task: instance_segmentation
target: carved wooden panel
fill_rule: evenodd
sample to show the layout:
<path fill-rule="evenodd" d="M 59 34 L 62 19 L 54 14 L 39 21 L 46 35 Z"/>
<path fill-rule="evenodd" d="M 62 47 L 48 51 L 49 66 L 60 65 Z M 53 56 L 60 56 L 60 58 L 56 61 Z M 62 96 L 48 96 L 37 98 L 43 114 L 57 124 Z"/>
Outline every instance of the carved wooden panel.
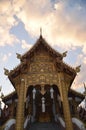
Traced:
<path fill-rule="evenodd" d="M 33 62 L 30 67 L 30 72 L 34 72 L 32 73 L 37 72 L 35 73 L 39 72 L 41 73 L 48 72 L 53 72 L 53 64 L 52 63 L 40 62 L 39 63 L 35 63 L 35 66 Z"/>
<path fill-rule="evenodd" d="M 57 73 L 53 60 L 53 58 L 47 53 L 42 52 L 38 54 L 33 57 L 33 59 L 31 59 L 30 69 L 29 67 L 28 70 L 28 83 L 29 85 L 44 84 L 57 84 L 57 76 L 58 78 Z"/>

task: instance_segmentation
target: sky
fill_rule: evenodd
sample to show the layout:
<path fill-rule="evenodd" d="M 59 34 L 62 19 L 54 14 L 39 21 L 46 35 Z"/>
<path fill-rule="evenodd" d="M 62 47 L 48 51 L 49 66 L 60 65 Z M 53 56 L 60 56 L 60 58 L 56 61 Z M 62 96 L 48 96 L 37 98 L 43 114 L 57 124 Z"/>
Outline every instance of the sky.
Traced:
<path fill-rule="evenodd" d="M 75 68 L 77 66 L 81 65 L 81 70 L 77 75 L 71 87 L 75 90 L 79 92 L 83 92 L 84 90 L 83 83 L 86 83 L 86 0 L 0 0 L 0 86 L 2 86 L 2 92 L 3 92 L 5 96 L 15 90 L 14 89 L 6 75 L 4 75 L 4 68 L 8 68 L 6 69 L 11 70 L 14 68 L 20 63 L 19 59 L 16 58 L 16 53 L 24 54 L 27 51 L 33 46 L 40 35 L 40 28 L 42 28 L 42 34 L 43 38 L 47 41 L 50 46 L 61 53 L 68 51 L 67 55 L 64 59 L 64 62 Z"/>

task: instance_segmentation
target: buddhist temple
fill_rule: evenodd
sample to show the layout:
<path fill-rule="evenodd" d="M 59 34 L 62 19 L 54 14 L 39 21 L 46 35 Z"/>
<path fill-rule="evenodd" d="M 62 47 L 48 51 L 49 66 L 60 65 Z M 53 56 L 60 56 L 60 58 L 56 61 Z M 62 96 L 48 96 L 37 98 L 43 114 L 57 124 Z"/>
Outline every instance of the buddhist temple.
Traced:
<path fill-rule="evenodd" d="M 3 70 L 5 70 L 5 74 L 8 78 L 15 89 L 15 91 L 8 95 L 2 98 L 2 99 L 5 104 L 4 108 L 2 110 L 1 108 L 0 125 L 0 130 L 85 130 L 85 121 L 82 121 L 79 116 L 78 109 L 79 104 L 81 103 L 84 98 L 84 95 L 71 89 L 72 84 L 77 74 L 80 70 L 80 66 L 74 68 L 65 63 L 63 60 L 66 55 L 67 52 L 63 52 L 62 54 L 52 48 L 46 41 L 41 34 L 38 39 L 31 49 L 25 53 L 26 54 L 21 55 L 17 53 L 17 57 L 20 61 L 20 64 L 12 70 L 10 71 L 6 69 Z"/>

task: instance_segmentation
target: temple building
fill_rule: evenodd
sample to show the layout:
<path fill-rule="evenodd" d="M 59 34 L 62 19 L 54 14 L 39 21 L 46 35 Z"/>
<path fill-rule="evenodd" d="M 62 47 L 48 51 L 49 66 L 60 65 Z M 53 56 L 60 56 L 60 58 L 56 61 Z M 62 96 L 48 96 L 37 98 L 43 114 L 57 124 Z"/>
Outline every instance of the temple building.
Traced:
<path fill-rule="evenodd" d="M 15 89 L 15 91 L 8 95 L 2 98 L 2 99 L 5 104 L 4 108 L 2 110 L 1 108 L 0 125 L 0 130 L 4 129 L 5 130 L 58 130 L 85 130 L 85 127 L 83 122 L 79 119 L 78 106 L 84 98 L 84 95 L 71 89 L 71 86 L 77 74 L 80 70 L 80 66 L 73 68 L 65 63 L 63 59 L 66 55 L 67 52 L 62 53 L 62 54 L 53 49 L 46 41 L 42 36 L 41 34 L 40 36 L 32 48 L 23 55 L 17 54 L 17 58 L 20 60 L 20 64 L 17 67 L 10 71 L 6 69 L 4 69 L 6 75 L 9 79 Z"/>

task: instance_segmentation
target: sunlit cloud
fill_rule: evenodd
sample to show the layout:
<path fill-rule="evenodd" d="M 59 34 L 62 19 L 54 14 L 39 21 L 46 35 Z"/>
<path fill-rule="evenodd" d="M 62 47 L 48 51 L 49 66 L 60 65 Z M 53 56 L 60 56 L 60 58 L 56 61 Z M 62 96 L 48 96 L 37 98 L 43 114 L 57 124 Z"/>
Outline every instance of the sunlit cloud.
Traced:
<path fill-rule="evenodd" d="M 18 23 L 15 18 L 14 16 L 14 12 L 11 4 L 11 1 L 7 0 L 1 0 L 0 3 L 0 22 L 1 20 L 0 25 L 0 46 L 3 46 L 9 44 L 7 45 L 11 45 L 20 41 L 15 37 L 17 36 L 14 36 L 14 35 L 10 33 L 10 28 L 11 30 L 12 26 L 14 26 Z"/>
<path fill-rule="evenodd" d="M 85 10 L 81 7 L 84 6 L 79 3 L 81 2 L 75 2 L 74 7 L 72 7 L 72 10 L 70 9 L 66 9 L 67 6 L 70 6 L 71 9 L 70 3 L 71 3 L 72 6 L 72 2 L 70 0 L 64 1 L 65 0 L 59 1 L 59 0 L 52 5 L 52 1 L 51 3 L 50 0 L 38 0 L 34 1 L 28 0 L 30 1 L 22 0 L 23 1 L 19 0 L 20 1 L 15 0 L 11 1 L 5 0 L 1 2 L 0 3 L 1 7 L 0 10 L 1 14 L 2 14 L 0 18 L 3 22 L 0 27 L 1 27 L 1 36 L 6 33 L 7 37 L 6 40 L 3 40 L 4 38 L 3 37 L 1 38 L 3 41 L 4 42 L 0 42 L 2 46 L 3 45 L 5 44 L 7 39 L 8 39 L 7 43 L 10 44 L 11 44 L 15 41 L 14 39 L 18 40 L 16 37 L 11 34 L 10 35 L 10 30 L 14 25 L 18 23 L 14 16 L 18 17 L 24 24 L 25 26 L 25 30 L 32 35 L 37 37 L 39 34 L 39 30 L 41 26 L 43 29 L 43 34 L 46 39 L 54 46 L 57 45 L 59 46 L 59 44 L 64 48 L 66 44 L 67 49 L 68 48 L 71 48 L 71 45 L 76 46 L 83 46 L 83 52 L 84 52 L 86 41 L 86 26 L 85 22 L 86 18 L 85 16 L 81 16 L 83 11 Z M 82 20 L 79 18 L 82 17 Z M 5 26 L 6 28 L 3 27 Z M 42 7 L 41 5 L 42 3 Z"/>
<path fill-rule="evenodd" d="M 86 70 L 85 72 L 86 68 L 86 57 L 82 54 L 81 54 L 77 56 L 76 65 L 76 67 L 79 63 L 81 66 L 80 71 L 77 75 L 72 85 L 72 88 L 80 92 L 84 92 L 84 84 L 82 83 L 85 83 L 86 85 L 86 77 L 85 79 L 86 75 Z"/>
<path fill-rule="evenodd" d="M 15 44 L 13 43 L 18 43 L 20 41 L 16 38 L 17 37 L 13 35 L 8 32 L 9 31 L 4 30 L 4 31 L 0 33 L 1 34 L 0 39 L 0 46 L 11 45 Z"/>
<path fill-rule="evenodd" d="M 8 58 L 6 54 L 3 56 L 2 62 L 3 60 L 3 62 L 7 61 Z"/>
<path fill-rule="evenodd" d="M 22 49 L 27 49 L 28 48 L 29 49 L 33 46 L 30 44 L 26 43 L 25 39 L 24 41 L 23 39 L 21 44 L 23 45 L 21 45 Z"/>
<path fill-rule="evenodd" d="M 83 93 L 84 91 L 84 87 L 83 83 L 77 83 L 77 79 L 76 79 L 71 88 L 78 91 L 78 92 Z"/>
<path fill-rule="evenodd" d="M 54 4 L 54 9 L 57 10 L 62 10 L 63 8 L 63 6 L 62 2 L 59 2 Z"/>
<path fill-rule="evenodd" d="M 86 44 L 84 45 L 82 50 L 85 55 L 86 53 Z"/>
<path fill-rule="evenodd" d="M 18 11 L 17 17 L 24 23 L 26 31 L 34 36 L 38 36 L 39 34 L 39 30 L 41 26 L 43 29 L 43 34 L 46 39 L 54 46 L 57 45 L 61 45 L 61 47 L 65 48 L 65 44 L 67 48 L 71 48 L 71 45 L 76 46 L 83 46 L 83 49 L 86 43 L 86 25 L 84 20 L 86 19 L 82 17 L 83 21 L 80 22 L 79 19 L 81 17 L 81 13 L 82 9 L 79 13 L 78 9 L 80 5 L 81 8 L 81 5 L 77 4 L 76 3 L 73 9 L 72 10 L 74 11 L 69 10 L 69 12 L 66 12 L 65 8 L 66 8 L 68 0 L 67 2 L 58 2 L 54 4 L 54 9 L 50 7 L 52 7 L 52 6 L 49 0 L 43 2 L 42 9 L 41 7 L 40 9 L 42 0 L 38 1 L 39 0 L 33 1 L 31 1 L 27 2 L 23 0 L 22 4 L 20 1 L 20 6 L 18 7 L 22 9 L 17 9 L 21 11 Z M 17 0 L 16 2 L 15 1 L 17 7 Z M 15 11 L 17 10 L 15 9 L 14 9 Z M 44 13 L 43 11 L 44 9 Z M 37 5 L 39 6 L 36 6 Z M 46 8 L 47 7 L 49 8 Z"/>
<path fill-rule="evenodd" d="M 86 57 L 83 58 L 83 62 L 86 66 Z"/>
<path fill-rule="evenodd" d="M 8 52 L 10 53 L 4 54 L 5 53 L 0 53 L 0 65 L 2 65 L 3 64 L 4 66 L 4 62 L 5 64 L 12 55 L 12 53 Z M 0 66 L 0 67 L 1 67 L 2 66 Z"/>

